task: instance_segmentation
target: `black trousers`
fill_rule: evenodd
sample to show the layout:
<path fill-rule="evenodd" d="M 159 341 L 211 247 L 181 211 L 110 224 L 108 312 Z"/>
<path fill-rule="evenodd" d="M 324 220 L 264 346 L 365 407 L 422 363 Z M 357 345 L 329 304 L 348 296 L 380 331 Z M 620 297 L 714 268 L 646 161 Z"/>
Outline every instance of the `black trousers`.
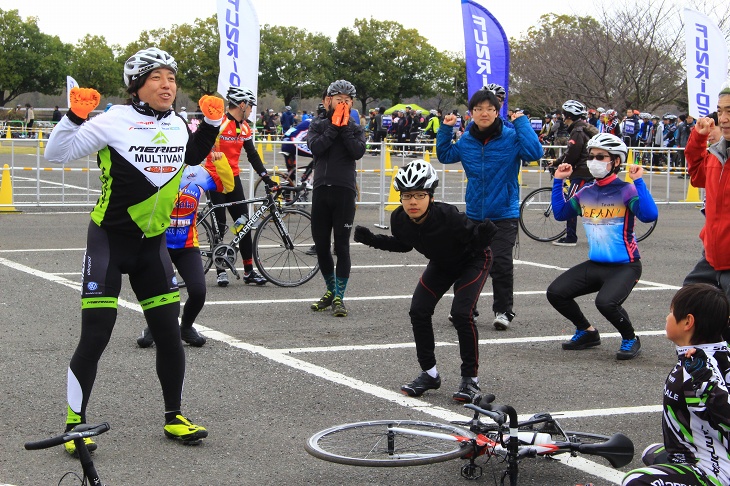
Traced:
<path fill-rule="evenodd" d="M 432 368 L 436 365 L 434 336 L 432 318 L 436 306 L 446 291 L 454 285 L 454 297 L 451 308 L 452 321 L 457 333 L 461 358 L 461 377 L 477 377 L 479 352 L 478 345 L 478 331 L 474 321 L 474 312 L 481 292 L 488 276 L 492 260 L 491 251 L 487 249 L 478 253 L 466 264 L 460 268 L 450 269 L 439 267 L 430 262 L 422 275 L 414 292 L 409 313 L 411 321 L 419 364 L 424 371 Z"/>

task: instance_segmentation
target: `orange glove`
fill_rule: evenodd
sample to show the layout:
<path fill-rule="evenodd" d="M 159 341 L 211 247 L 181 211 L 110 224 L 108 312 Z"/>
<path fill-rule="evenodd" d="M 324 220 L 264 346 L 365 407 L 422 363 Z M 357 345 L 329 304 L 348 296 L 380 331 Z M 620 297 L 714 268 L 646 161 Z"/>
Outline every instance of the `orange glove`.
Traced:
<path fill-rule="evenodd" d="M 99 105 L 101 97 L 98 91 L 92 88 L 85 88 L 73 87 L 70 92 L 70 110 L 80 118 L 87 119 L 90 112 L 94 110 Z"/>
<path fill-rule="evenodd" d="M 224 100 L 215 96 L 205 95 L 200 98 L 199 103 L 200 108 L 205 117 L 211 120 L 220 120 L 224 115 Z"/>
<path fill-rule="evenodd" d="M 338 127 L 347 126 L 349 119 L 349 108 L 346 103 L 340 102 L 337 106 L 334 111 L 332 118 L 332 124 Z"/>

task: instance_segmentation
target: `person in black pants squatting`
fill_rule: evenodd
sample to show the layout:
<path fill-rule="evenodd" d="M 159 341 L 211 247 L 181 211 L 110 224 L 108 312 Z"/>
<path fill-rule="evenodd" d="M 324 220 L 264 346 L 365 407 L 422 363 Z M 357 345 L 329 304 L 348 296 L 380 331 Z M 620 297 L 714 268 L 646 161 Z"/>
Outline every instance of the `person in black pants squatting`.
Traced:
<path fill-rule="evenodd" d="M 415 249 L 429 259 L 426 269 L 420 278 L 412 299 L 409 313 L 413 330 L 418 360 L 422 371 L 416 379 L 400 388 L 407 396 L 418 397 L 428 390 L 440 388 L 441 379 L 436 367 L 435 346 L 432 318 L 436 305 L 447 290 L 454 286 L 454 297 L 451 308 L 452 321 L 458 335 L 461 360 L 461 385 L 452 398 L 459 402 L 471 402 L 480 391 L 478 380 L 478 332 L 474 319 L 474 312 L 482 289 L 487 279 L 492 261 L 492 255 L 489 245 L 498 227 L 488 219 L 481 223 L 474 223 L 454 206 L 434 201 L 434 191 L 438 184 L 438 177 L 433 167 L 423 160 L 415 160 L 399 170 L 394 181 L 394 188 L 399 191 L 402 205 L 392 213 L 390 226 L 393 236 L 375 235 L 366 227 L 356 226 L 354 240 L 385 251 L 406 252 Z"/>

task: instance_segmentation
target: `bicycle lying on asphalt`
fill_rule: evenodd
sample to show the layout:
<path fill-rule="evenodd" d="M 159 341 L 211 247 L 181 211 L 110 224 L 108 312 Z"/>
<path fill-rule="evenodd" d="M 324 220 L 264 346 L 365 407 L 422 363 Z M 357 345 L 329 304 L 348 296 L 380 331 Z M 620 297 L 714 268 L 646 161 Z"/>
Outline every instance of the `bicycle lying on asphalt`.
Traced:
<path fill-rule="evenodd" d="M 634 456 L 634 445 L 628 437 L 618 432 L 611 436 L 566 430 L 548 413 L 538 414 L 523 422 L 519 422 L 514 407 L 493 404 L 494 394 L 483 397 L 476 396 L 474 403 L 463 405 L 474 412 L 473 420 L 448 424 L 408 420 L 377 420 L 339 425 L 318 432 L 308 439 L 305 448 L 311 455 L 327 461 L 354 466 L 389 467 L 424 465 L 460 458 L 469 460 L 461 468 L 461 476 L 467 479 L 477 479 L 482 476 L 483 468 L 476 459 L 485 458 L 485 464 L 495 457 L 508 466 L 501 476 L 501 485 L 517 486 L 519 461 L 525 458 L 550 457 L 561 454 L 576 456 L 580 453 L 604 457 L 615 469 L 629 464 Z M 495 423 L 484 423 L 479 419 L 482 414 Z"/>
<path fill-rule="evenodd" d="M 83 478 L 79 478 L 77 474 L 73 472 L 68 472 L 61 477 L 59 484 L 68 476 L 72 476 L 77 478 L 81 481 L 81 485 L 102 486 L 102 483 L 96 470 L 89 451 L 84 439 L 99 435 L 111 429 L 107 422 L 97 425 L 79 424 L 73 430 L 54 437 L 32 442 L 26 442 L 24 446 L 26 450 L 36 450 L 48 448 L 63 444 L 71 440 L 74 441 L 81 465 L 83 473 Z"/>
<path fill-rule="evenodd" d="M 299 286 L 314 277 L 319 270 L 317 256 L 305 253 L 313 244 L 311 233 L 311 215 L 301 208 L 282 207 L 281 194 L 288 191 L 292 196 L 284 206 L 290 206 L 296 202 L 299 194 L 307 189 L 304 184 L 294 187 L 281 185 L 275 193 L 267 190 L 267 196 L 214 205 L 209 198 L 204 208 L 199 212 L 197 221 L 200 249 L 205 274 L 214 266 L 218 269 L 229 270 L 240 280 L 240 275 L 235 266 L 238 255 L 238 243 L 247 234 L 253 230 L 253 259 L 260 273 L 269 281 L 279 286 L 286 287 Z M 264 203 L 253 211 L 245 224 L 229 243 L 224 242 L 225 230 L 221 233 L 214 209 L 225 208 L 235 204 Z"/>

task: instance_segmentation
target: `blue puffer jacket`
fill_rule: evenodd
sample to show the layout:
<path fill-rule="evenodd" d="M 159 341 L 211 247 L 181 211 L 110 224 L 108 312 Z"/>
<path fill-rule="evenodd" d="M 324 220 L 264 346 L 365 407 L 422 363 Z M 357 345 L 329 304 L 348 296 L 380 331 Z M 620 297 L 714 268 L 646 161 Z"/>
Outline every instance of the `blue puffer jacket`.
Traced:
<path fill-rule="evenodd" d="M 488 218 L 492 221 L 518 218 L 520 202 L 518 178 L 522 160 L 529 161 L 538 160 L 542 157 L 543 149 L 527 117 L 521 116 L 514 120 L 514 129 L 503 125 L 501 134 L 483 144 L 466 131 L 456 143 L 452 144 L 453 127 L 442 124 L 437 135 L 437 158 L 443 164 L 461 162 L 468 179 L 466 194 L 466 213 L 469 218 L 480 221 Z"/>

